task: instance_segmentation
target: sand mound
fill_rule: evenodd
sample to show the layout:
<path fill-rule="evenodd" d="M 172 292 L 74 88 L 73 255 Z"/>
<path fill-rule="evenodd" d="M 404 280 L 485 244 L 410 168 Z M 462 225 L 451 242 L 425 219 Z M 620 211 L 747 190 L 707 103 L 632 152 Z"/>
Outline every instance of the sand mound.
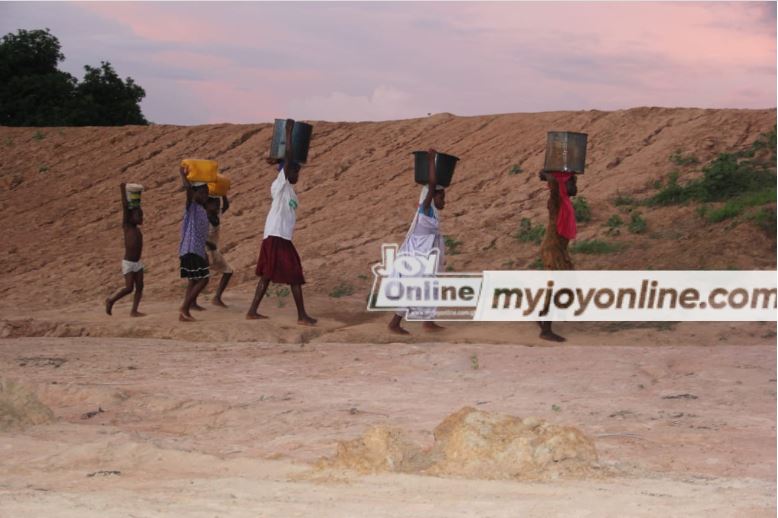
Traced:
<path fill-rule="evenodd" d="M 364 473 L 372 473 L 384 471 L 410 473 L 419 473 L 432 466 L 432 459 L 429 452 L 424 451 L 421 447 L 413 443 L 402 430 L 377 426 L 368 430 L 361 438 L 339 443 L 335 457 L 331 459 L 324 459 L 319 463 L 319 467 L 333 467 L 351 469 Z"/>
<path fill-rule="evenodd" d="M 524 479 L 551 478 L 587 474 L 597 462 L 597 455 L 593 441 L 575 427 L 553 425 L 532 416 L 524 419 L 513 416 L 483 412 L 466 407 L 448 417 L 434 429 L 435 443 L 432 454 L 439 459 L 429 471 L 433 474 L 458 475 L 475 478 L 501 479 L 520 478 Z"/>
<path fill-rule="evenodd" d="M 385 471 L 486 479 L 545 480 L 591 476 L 597 472 L 597 454 L 593 441 L 576 428 L 554 425 L 533 417 L 523 419 L 513 416 L 483 412 L 470 407 L 466 407 L 444 419 L 434 430 L 435 444 L 427 451 L 408 439 L 403 431 L 380 426 L 371 428 L 359 439 L 339 443 L 335 457 L 321 460 L 318 466 L 351 469 L 364 473 Z"/>
<path fill-rule="evenodd" d="M 28 426 L 46 423 L 54 419 L 53 411 L 39 401 L 36 395 L 18 383 L 5 379 L 0 379 L 0 432 L 23 428 Z"/>

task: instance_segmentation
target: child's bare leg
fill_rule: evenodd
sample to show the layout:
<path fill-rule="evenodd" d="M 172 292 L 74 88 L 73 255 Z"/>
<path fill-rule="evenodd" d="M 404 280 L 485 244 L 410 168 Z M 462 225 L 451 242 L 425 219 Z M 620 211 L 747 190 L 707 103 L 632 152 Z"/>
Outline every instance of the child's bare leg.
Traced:
<path fill-rule="evenodd" d="M 134 278 L 134 295 L 132 309 L 130 315 L 133 317 L 141 317 L 146 315 L 138 311 L 138 309 L 142 296 L 144 285 L 144 273 L 142 270 L 133 274 Z"/>
<path fill-rule="evenodd" d="M 302 286 L 299 284 L 290 286 L 297 309 L 298 313 L 298 323 L 306 325 L 312 325 L 316 324 L 317 320 L 309 316 L 305 311 L 302 290 Z"/>
<path fill-rule="evenodd" d="M 124 276 L 125 278 L 125 287 L 117 291 L 114 295 L 110 297 L 105 300 L 105 310 L 108 315 L 112 315 L 112 308 L 115 303 L 120 299 L 129 294 L 132 293 L 134 284 L 133 280 L 133 276 L 132 271 Z"/>
<path fill-rule="evenodd" d="M 188 322 L 189 321 L 195 321 L 190 312 L 191 303 L 197 295 L 195 291 L 195 287 L 198 281 L 194 279 L 189 279 L 187 286 L 183 303 L 180 310 L 179 320 Z"/>
<path fill-rule="evenodd" d="M 229 272 L 230 273 L 223 273 L 223 274 L 213 300 L 212 303 L 215 305 L 223 307 L 227 307 L 222 299 L 222 295 L 228 284 L 233 273 Z"/>
<path fill-rule="evenodd" d="M 396 314 L 392 318 L 388 326 L 390 331 L 397 334 L 406 335 L 410 334 L 408 331 L 401 327 L 402 315 Z"/>
<path fill-rule="evenodd" d="M 192 291 L 190 294 L 191 300 L 190 305 L 190 309 L 195 309 L 194 307 L 196 300 L 199 295 L 207 285 L 209 281 L 208 277 L 196 280 L 192 287 Z"/>
<path fill-rule="evenodd" d="M 267 317 L 258 313 L 258 307 L 265 294 L 270 283 L 269 277 L 261 277 L 257 284 L 254 297 L 246 316 L 247 319 L 263 319 Z"/>

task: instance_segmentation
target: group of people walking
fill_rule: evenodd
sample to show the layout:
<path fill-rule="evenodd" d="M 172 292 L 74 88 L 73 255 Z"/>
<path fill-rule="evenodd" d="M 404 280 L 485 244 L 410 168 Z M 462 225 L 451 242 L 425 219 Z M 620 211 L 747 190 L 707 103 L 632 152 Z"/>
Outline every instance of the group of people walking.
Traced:
<path fill-rule="evenodd" d="M 293 186 L 298 182 L 301 164 L 294 160 L 290 144 L 283 159 L 266 158 L 267 162 L 277 168 L 278 174 L 271 186 L 272 203 L 265 223 L 264 234 L 256 267 L 256 274 L 259 278 L 246 318 L 251 320 L 268 318 L 257 311 L 271 283 L 289 284 L 296 305 L 299 325 L 314 325 L 317 321 L 305 311 L 302 286 L 305 282 L 300 257 L 292 242 L 299 202 Z M 180 277 L 188 281 L 179 315 L 181 322 L 191 322 L 195 320 L 191 312 L 203 308 L 197 304 L 197 298 L 208 283 L 212 271 L 220 272 L 222 277 L 213 299 L 214 305 L 225 306 L 222 296 L 234 272 L 219 250 L 220 216 L 230 208 L 227 196 L 209 196 L 208 184 L 188 181 L 186 167 L 180 169 L 182 187 L 187 194 L 179 249 Z M 575 217 L 570 199 L 577 191 L 576 177 L 574 173 L 541 171 L 540 177 L 549 187 L 548 211 L 549 219 L 540 251 L 544 268 L 550 270 L 569 270 L 574 268 L 567 247 L 576 234 Z M 440 229 L 440 212 L 446 205 L 445 188 L 437 182 L 435 165 L 436 149 L 428 149 L 429 182 L 422 187 L 418 205 L 412 224 L 400 249 L 400 253 L 426 255 L 435 248 L 439 251 L 437 271 L 441 271 L 444 263 L 445 245 Z M 125 255 L 122 265 L 126 285 L 105 301 L 105 309 L 109 316 L 116 301 L 134 292 L 131 317 L 144 316 L 138 309 L 143 290 L 143 266 L 141 259 L 143 239 L 140 227 L 143 221 L 143 214 L 139 204 L 133 205 L 128 201 L 126 184 L 122 184 L 123 220 Z M 405 311 L 399 311 L 391 318 L 388 327 L 392 333 L 409 334 L 401 325 Z M 566 340 L 552 331 L 551 322 L 539 322 L 541 338 L 552 341 Z M 422 326 L 427 331 L 438 331 L 443 328 L 435 323 L 434 314 Z M 291 142 L 294 121 L 286 120 L 286 142 Z"/>
<path fill-rule="evenodd" d="M 184 216 L 181 226 L 179 252 L 180 278 L 188 280 L 178 319 L 183 322 L 195 321 L 191 311 L 204 309 L 197 303 L 197 298 L 207 285 L 213 271 L 220 272 L 222 277 L 213 299 L 215 305 L 226 307 L 222 296 L 234 272 L 219 250 L 220 216 L 230 208 L 227 196 L 209 196 L 208 184 L 201 182 L 193 182 L 188 179 L 186 167 L 180 169 L 182 188 L 186 193 Z M 302 286 L 305 282 L 300 258 L 292 242 L 298 201 L 293 185 L 298 182 L 301 165 L 293 159 L 291 146 L 287 146 L 285 158 L 281 159 L 266 159 L 268 163 L 278 168 L 278 174 L 271 186 L 272 203 L 266 221 L 263 239 L 256 268 L 259 279 L 252 302 L 246 315 L 247 320 L 268 318 L 257 311 L 270 282 L 289 284 L 297 307 L 299 325 L 314 325 L 317 321 L 305 311 Z M 143 290 L 143 264 L 141 260 L 143 238 L 140 226 L 143 221 L 143 213 L 139 203 L 133 204 L 128 201 L 126 184 L 121 184 L 125 254 L 122 269 L 126 285 L 104 301 L 106 313 L 111 315 L 113 306 L 118 300 L 134 292 L 133 304 L 130 315 L 134 317 L 145 316 L 138 310 Z M 294 121 L 289 120 L 286 126 L 286 139 L 290 143 Z"/>

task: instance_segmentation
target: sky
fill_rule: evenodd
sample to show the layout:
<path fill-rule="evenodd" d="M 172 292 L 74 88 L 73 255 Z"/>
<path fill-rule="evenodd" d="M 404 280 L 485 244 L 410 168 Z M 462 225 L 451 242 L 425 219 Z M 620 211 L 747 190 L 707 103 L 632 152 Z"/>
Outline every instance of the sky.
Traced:
<path fill-rule="evenodd" d="M 141 108 L 148 119 L 159 124 L 257 123 L 284 116 L 304 120 L 355 121 L 406 119 L 444 112 L 462 115 L 595 109 L 611 110 L 642 106 L 725 108 L 774 108 L 776 104 L 776 2 L 179 2 L 0 2 L 0 34 L 47 27 L 60 41 L 66 60 L 59 66 L 81 79 L 84 65 L 109 60 L 122 77 L 130 76 L 147 91 Z"/>

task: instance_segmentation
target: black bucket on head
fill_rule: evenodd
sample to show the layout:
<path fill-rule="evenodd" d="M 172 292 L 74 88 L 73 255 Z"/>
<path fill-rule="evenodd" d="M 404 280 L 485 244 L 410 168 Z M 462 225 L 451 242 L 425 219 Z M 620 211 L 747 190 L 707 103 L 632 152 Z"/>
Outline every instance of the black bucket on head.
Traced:
<path fill-rule="evenodd" d="M 437 186 L 448 187 L 451 183 L 456 165 L 459 158 L 455 156 L 442 153 L 436 153 L 435 164 Z M 413 152 L 415 165 L 415 179 L 416 183 L 424 185 L 428 184 L 429 180 L 429 166 L 428 159 L 429 155 L 427 151 L 417 151 Z"/>
<path fill-rule="evenodd" d="M 295 161 L 306 164 L 313 127 L 309 124 L 301 122 L 295 121 L 292 131 L 292 156 Z M 273 136 L 271 141 L 270 158 L 283 160 L 285 158 L 286 148 L 285 136 L 286 134 L 286 119 L 275 119 Z"/>
<path fill-rule="evenodd" d="M 548 132 L 547 142 L 544 166 L 543 171 L 572 172 L 578 174 L 584 174 L 588 134 L 571 132 Z"/>

